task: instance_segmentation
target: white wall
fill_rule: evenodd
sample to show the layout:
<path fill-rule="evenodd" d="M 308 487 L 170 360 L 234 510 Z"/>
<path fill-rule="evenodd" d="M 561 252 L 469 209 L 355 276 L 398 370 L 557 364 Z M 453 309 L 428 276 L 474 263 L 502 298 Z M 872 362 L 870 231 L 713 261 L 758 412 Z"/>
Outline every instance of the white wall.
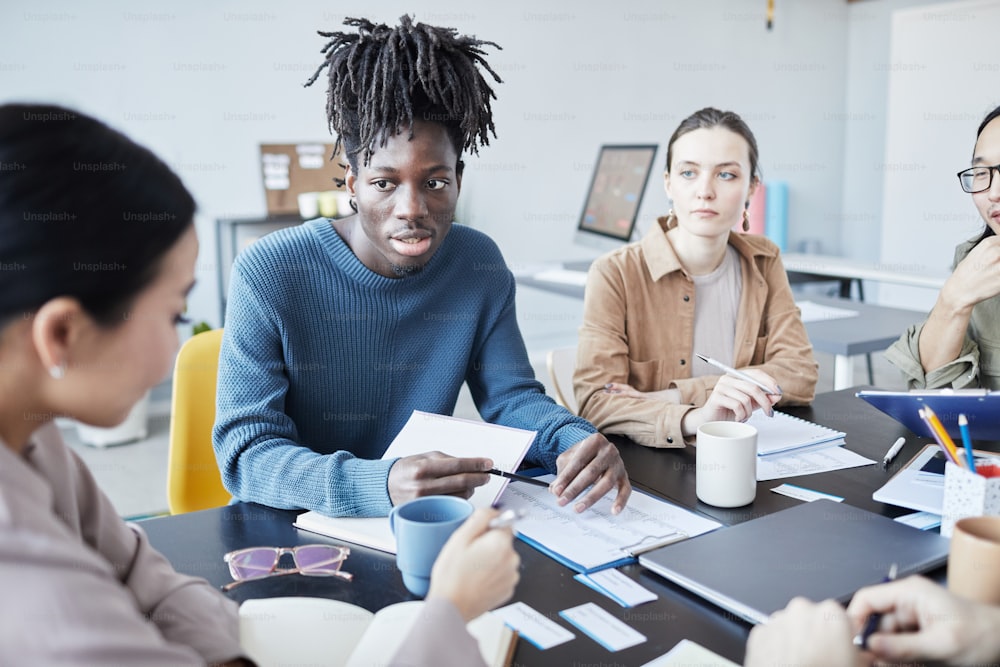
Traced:
<path fill-rule="evenodd" d="M 841 232 L 841 254 L 859 260 L 876 261 L 880 260 L 883 179 L 885 172 L 885 142 L 889 76 L 891 69 L 890 39 L 893 14 L 900 10 L 939 2 L 941 0 L 880 0 L 849 4 L 848 10 L 847 83 L 846 103 L 841 117 L 830 119 L 844 123 L 845 133 L 843 193 L 840 219 L 824 216 L 824 223 L 839 226 Z"/>
<path fill-rule="evenodd" d="M 707 104 L 741 112 L 757 135 L 766 179 L 785 179 L 791 184 L 789 246 L 794 249 L 803 239 L 817 239 L 826 253 L 840 251 L 844 165 L 849 9 L 844 0 L 779 2 L 773 32 L 764 30 L 764 3 L 744 0 L 629 0 L 619 3 L 565 3 L 512 0 L 485 6 L 454 0 L 418 3 L 391 0 L 351 10 L 390 23 L 409 10 L 424 22 L 454 26 L 505 47 L 488 57 L 506 82 L 497 87 L 496 117 L 499 139 L 470 161 L 458 217 L 495 237 L 512 263 L 590 255 L 570 242 L 600 143 L 654 141 L 663 146 L 679 119 Z M 344 16 L 341 4 L 313 1 L 283 5 L 265 0 L 195 3 L 105 1 L 87 5 L 69 0 L 6 0 L 0 8 L 0 100 L 41 100 L 68 104 L 101 117 L 154 149 L 180 172 L 200 203 L 199 233 L 203 243 L 198 286 L 189 304 L 192 315 L 217 323 L 214 218 L 263 213 L 264 199 L 257 164 L 257 143 L 324 139 L 327 135 L 324 113 L 325 87 L 301 88 L 320 58 L 318 29 L 337 30 Z M 666 198 L 654 178 L 642 210 L 644 222 L 667 209 Z"/>
<path fill-rule="evenodd" d="M 995 42 L 1000 24 L 1000 0 L 976 0 L 900 11 L 894 15 L 887 113 L 888 120 L 885 147 L 880 259 L 883 265 L 913 272 L 943 273 L 950 267 L 954 245 L 979 233 L 984 225 L 969 195 L 962 192 L 954 173 L 970 165 L 976 130 L 984 115 L 1000 103 L 1000 61 Z M 906 288 L 885 286 L 880 292 L 881 301 L 931 308 L 936 294 Z"/>

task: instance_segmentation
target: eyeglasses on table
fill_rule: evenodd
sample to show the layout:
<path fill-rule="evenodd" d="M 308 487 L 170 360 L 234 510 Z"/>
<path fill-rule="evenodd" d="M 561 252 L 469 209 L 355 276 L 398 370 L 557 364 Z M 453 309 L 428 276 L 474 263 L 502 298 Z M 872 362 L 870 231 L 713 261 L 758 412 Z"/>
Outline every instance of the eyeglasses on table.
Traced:
<path fill-rule="evenodd" d="M 290 574 L 301 574 L 305 576 L 328 577 L 337 577 L 350 582 L 353 578 L 352 574 L 341 570 L 344 560 L 350 555 L 350 548 L 342 546 L 317 544 L 311 544 L 292 547 L 252 547 L 229 552 L 224 557 L 234 581 L 221 587 L 223 591 L 227 591 L 244 582 L 259 579 Z M 295 567 L 291 568 L 278 568 L 280 557 L 285 554 L 291 554 Z"/>

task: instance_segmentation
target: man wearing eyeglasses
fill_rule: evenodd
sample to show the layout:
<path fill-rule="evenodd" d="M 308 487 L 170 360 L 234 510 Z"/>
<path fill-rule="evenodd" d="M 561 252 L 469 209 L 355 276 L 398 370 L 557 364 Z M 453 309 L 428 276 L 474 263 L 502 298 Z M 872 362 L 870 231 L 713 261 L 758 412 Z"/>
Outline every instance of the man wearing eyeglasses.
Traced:
<path fill-rule="evenodd" d="M 963 191 L 970 194 L 985 224 L 984 230 L 974 238 L 962 243 L 956 248 L 953 272 L 941 290 L 934 307 L 924 323 L 912 327 L 886 351 L 886 358 L 903 372 L 910 389 L 979 387 L 1000 389 L 1000 316 L 1000 180 L 1000 106 L 987 115 L 980 125 L 970 167 L 957 173 Z"/>

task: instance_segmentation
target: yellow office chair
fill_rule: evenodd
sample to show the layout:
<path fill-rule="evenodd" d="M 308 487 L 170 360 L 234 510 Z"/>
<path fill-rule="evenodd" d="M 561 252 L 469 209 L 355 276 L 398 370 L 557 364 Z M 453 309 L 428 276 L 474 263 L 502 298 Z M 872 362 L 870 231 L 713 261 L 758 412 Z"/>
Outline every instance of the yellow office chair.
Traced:
<path fill-rule="evenodd" d="M 216 329 L 193 336 L 181 347 L 176 360 L 173 383 L 167 486 L 168 504 L 171 514 L 176 514 L 223 506 L 232 499 L 222 483 L 212 444 L 212 430 L 215 418 L 215 406 L 218 362 L 223 330 Z"/>
<path fill-rule="evenodd" d="M 575 415 L 578 414 L 578 407 L 573 388 L 573 377 L 576 361 L 577 347 L 554 348 L 547 353 L 547 367 L 555 392 L 554 398 L 558 404 L 566 408 Z"/>

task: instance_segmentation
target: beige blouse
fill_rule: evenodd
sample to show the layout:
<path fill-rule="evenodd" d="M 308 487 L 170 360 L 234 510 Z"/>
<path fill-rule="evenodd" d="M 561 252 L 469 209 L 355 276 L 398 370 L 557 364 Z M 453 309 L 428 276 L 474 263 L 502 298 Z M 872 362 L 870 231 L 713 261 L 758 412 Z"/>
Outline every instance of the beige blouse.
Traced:
<path fill-rule="evenodd" d="M 629 244 L 595 261 L 588 276 L 574 383 L 580 414 L 604 433 L 625 435 L 644 446 L 679 447 L 685 444 L 680 425 L 683 415 L 694 407 L 704 405 L 720 376 L 716 373 L 693 378 L 694 350 L 696 294 L 692 277 L 685 271 L 666 236 L 667 219 L 661 218 L 639 243 Z M 808 404 L 814 395 L 819 370 L 776 246 L 765 237 L 730 233 L 729 244 L 738 252 L 742 287 L 736 321 L 718 322 L 718 326 L 735 327 L 732 365 L 737 368 L 758 368 L 774 377 L 784 393 L 778 406 Z M 640 391 L 678 390 L 680 404 L 604 393 L 604 385 L 609 382 L 627 383 Z"/>
<path fill-rule="evenodd" d="M 122 521 L 81 460 L 64 445 L 56 427 L 51 422 L 36 431 L 22 458 L 0 441 L 0 617 L 0 665 L 200 665 L 231 660 L 241 655 L 238 639 L 237 606 L 202 579 L 178 574 L 163 556 L 153 549 L 140 528 Z"/>

